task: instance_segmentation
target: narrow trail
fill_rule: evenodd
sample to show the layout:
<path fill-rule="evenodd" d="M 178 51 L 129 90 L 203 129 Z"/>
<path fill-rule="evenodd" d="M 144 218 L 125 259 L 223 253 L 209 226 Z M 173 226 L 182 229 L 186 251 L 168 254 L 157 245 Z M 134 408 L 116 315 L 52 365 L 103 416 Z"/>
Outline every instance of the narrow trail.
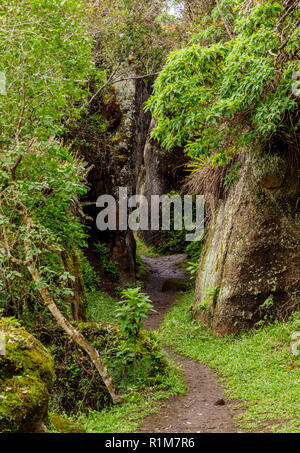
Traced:
<path fill-rule="evenodd" d="M 208 367 L 193 360 L 173 352 L 168 347 L 167 352 L 182 368 L 184 377 L 188 388 L 186 395 L 173 396 L 163 404 L 157 413 L 146 417 L 137 432 L 144 433 L 231 433 L 236 432 L 231 411 L 231 404 L 225 401 L 224 394 L 217 377 Z M 151 299 L 157 313 L 151 313 L 145 323 L 147 329 L 158 329 L 163 318 L 171 308 L 176 298 L 176 288 L 186 276 L 180 268 L 180 264 L 185 259 L 185 255 L 174 255 L 169 257 L 155 258 L 142 258 L 148 268 L 149 274 L 146 290 Z"/>

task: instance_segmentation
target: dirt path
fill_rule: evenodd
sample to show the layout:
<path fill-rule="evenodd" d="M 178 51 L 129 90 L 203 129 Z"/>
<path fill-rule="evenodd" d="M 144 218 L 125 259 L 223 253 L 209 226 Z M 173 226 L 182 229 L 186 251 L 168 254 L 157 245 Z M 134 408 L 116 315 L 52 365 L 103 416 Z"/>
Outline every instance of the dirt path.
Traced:
<path fill-rule="evenodd" d="M 224 394 L 217 377 L 208 367 L 183 356 L 174 353 L 168 348 L 167 353 L 178 363 L 182 366 L 188 390 L 186 395 L 174 396 L 164 403 L 158 412 L 145 418 L 143 423 L 137 432 L 150 433 L 231 433 L 236 432 L 234 425 L 229 403 L 225 401 Z M 185 255 L 174 255 L 169 257 L 155 258 L 142 258 L 150 271 L 146 287 L 146 291 L 151 298 L 155 309 L 159 313 L 152 313 L 145 323 L 146 328 L 157 329 L 166 313 L 170 310 L 176 298 L 175 290 L 185 277 L 180 265 L 185 258 Z"/>

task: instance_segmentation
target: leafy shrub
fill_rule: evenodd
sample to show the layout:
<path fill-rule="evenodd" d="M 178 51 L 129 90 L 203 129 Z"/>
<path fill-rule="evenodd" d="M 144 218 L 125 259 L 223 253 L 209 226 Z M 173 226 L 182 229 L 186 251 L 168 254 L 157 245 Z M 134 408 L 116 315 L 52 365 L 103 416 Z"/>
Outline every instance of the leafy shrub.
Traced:
<path fill-rule="evenodd" d="M 119 302 L 120 306 L 118 310 L 117 316 L 120 320 L 122 333 L 127 337 L 129 343 L 133 345 L 134 376 L 134 385 L 136 385 L 136 372 L 137 340 L 141 330 L 144 325 L 142 319 L 148 317 L 148 311 L 152 309 L 152 306 L 149 297 L 145 294 L 141 292 L 141 287 L 125 289 L 120 293 L 123 300 Z"/>
<path fill-rule="evenodd" d="M 80 249 L 77 253 L 78 255 L 80 266 L 80 270 L 82 277 L 85 289 L 88 291 L 95 291 L 98 287 L 100 278 L 98 274 L 88 260 L 84 254 Z"/>
<path fill-rule="evenodd" d="M 48 329 L 43 329 L 38 333 L 41 341 L 48 346 L 54 359 L 55 373 L 54 391 L 51 395 L 50 409 L 54 412 L 66 413 L 87 412 L 91 409 L 99 411 L 111 404 L 110 396 L 99 375 L 87 356 L 75 343 L 71 341 L 59 327 L 52 327 Z M 77 327 L 80 331 L 99 352 L 114 379 L 115 385 L 124 391 L 133 384 L 133 349 L 132 344 L 128 343 L 128 338 L 122 332 L 118 325 L 80 323 Z M 137 388 L 144 388 L 162 382 L 163 377 L 168 373 L 168 364 L 156 334 L 151 332 L 141 331 L 137 338 L 136 344 L 137 366 Z"/>
<path fill-rule="evenodd" d="M 100 256 L 101 263 L 103 271 L 113 279 L 115 280 L 119 277 L 119 273 L 118 266 L 117 262 L 110 259 L 109 256 L 109 251 L 107 247 L 103 244 L 99 242 L 95 244 L 95 248 L 97 252 Z"/>
<path fill-rule="evenodd" d="M 177 146 L 184 147 L 187 154 L 193 159 L 204 156 L 212 166 L 229 164 L 240 150 L 267 143 L 275 133 L 287 141 L 287 137 L 295 143 L 294 131 L 298 129 L 296 112 L 297 100 L 293 92 L 293 74 L 300 69 L 297 51 L 299 44 L 299 6 L 296 2 L 290 10 L 286 2 L 265 0 L 251 4 L 246 9 L 244 0 L 231 1 L 222 0 L 213 10 L 210 16 L 205 17 L 199 27 L 199 34 L 192 39 L 189 46 L 171 53 L 165 66 L 156 80 L 154 87 L 154 94 L 147 105 L 157 120 L 157 126 L 151 135 L 169 150 Z M 222 33 L 207 33 L 208 29 L 215 32 L 220 28 Z"/>

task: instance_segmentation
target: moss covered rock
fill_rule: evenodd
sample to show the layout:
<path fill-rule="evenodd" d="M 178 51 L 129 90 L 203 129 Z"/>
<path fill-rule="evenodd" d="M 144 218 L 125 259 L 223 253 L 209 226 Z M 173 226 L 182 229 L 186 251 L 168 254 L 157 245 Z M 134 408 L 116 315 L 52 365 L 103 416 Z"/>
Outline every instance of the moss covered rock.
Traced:
<path fill-rule="evenodd" d="M 5 340 L 5 349 L 0 356 L 0 432 L 4 433 L 9 432 L 36 432 L 43 431 L 43 422 L 47 414 L 49 395 L 49 390 L 51 386 L 53 377 L 53 361 L 51 356 L 39 341 L 30 334 L 15 320 L 11 318 L 0 318 L 0 331 Z"/>
<path fill-rule="evenodd" d="M 222 335 L 233 334 L 252 327 L 265 320 L 282 319 L 300 307 L 300 286 L 299 282 L 300 230 L 297 221 L 297 211 L 299 211 L 300 187 L 297 171 L 289 164 L 287 156 L 271 155 L 245 155 L 238 182 L 230 189 L 227 196 L 219 202 L 219 206 L 211 222 L 196 281 L 196 294 L 193 310 L 195 318 L 206 321 L 215 333 Z M 219 288 L 218 297 L 211 299 L 205 311 L 203 307 L 207 301 L 207 297 L 215 288 Z"/>
<path fill-rule="evenodd" d="M 53 413 L 50 413 L 48 418 L 48 422 L 49 428 L 51 432 L 63 433 L 72 434 L 85 433 L 85 431 L 83 427 L 79 424 L 74 422 L 65 416 Z"/>

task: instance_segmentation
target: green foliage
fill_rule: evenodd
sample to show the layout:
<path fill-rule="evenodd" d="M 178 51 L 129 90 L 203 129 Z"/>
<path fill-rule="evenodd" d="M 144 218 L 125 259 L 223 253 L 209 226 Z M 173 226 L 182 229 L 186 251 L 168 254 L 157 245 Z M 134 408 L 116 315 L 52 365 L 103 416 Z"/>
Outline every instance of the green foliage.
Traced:
<path fill-rule="evenodd" d="M 51 433 L 61 433 L 74 434 L 83 433 L 85 432 L 81 425 L 73 422 L 70 418 L 65 415 L 63 416 L 52 412 L 48 414 L 47 425 L 48 430 Z"/>
<path fill-rule="evenodd" d="M 144 242 L 144 241 L 140 239 L 137 235 L 135 235 L 135 239 L 137 248 L 137 254 L 139 254 L 139 255 L 151 258 L 155 258 L 160 256 L 160 255 L 156 248 L 152 246 L 147 246 Z"/>
<path fill-rule="evenodd" d="M 99 242 L 98 241 L 95 245 L 95 249 L 100 256 L 101 254 L 101 259 L 103 259 L 107 257 L 109 253 L 108 248 L 103 244 Z"/>
<path fill-rule="evenodd" d="M 44 343 L 48 345 L 54 358 L 56 379 L 54 384 L 55 390 L 51 396 L 50 409 L 55 412 L 70 414 L 80 412 L 86 413 L 89 409 L 96 410 L 101 410 L 105 407 L 110 406 L 111 400 L 106 388 L 86 354 L 77 345 L 70 341 L 67 335 L 59 328 L 53 327 L 43 330 L 42 334 Z M 120 390 L 129 393 L 134 383 L 134 375 L 133 371 L 134 353 L 133 345 L 128 341 L 128 337 L 122 333 L 120 326 L 112 323 L 114 314 L 109 318 L 107 315 L 108 325 L 102 318 L 100 323 L 82 323 L 76 324 L 78 329 L 100 354 L 115 383 Z M 137 390 L 147 389 L 151 386 L 160 386 L 169 373 L 169 366 L 156 333 L 141 331 L 136 338 L 136 379 L 135 384 Z M 98 318 L 101 318 L 101 306 L 100 304 Z"/>
<path fill-rule="evenodd" d="M 189 258 L 191 258 L 195 261 L 199 261 L 202 254 L 203 248 L 203 241 L 194 241 L 192 242 L 191 242 L 187 245 L 185 250 Z"/>
<path fill-rule="evenodd" d="M 191 279 L 195 278 L 198 270 L 199 264 L 199 262 L 197 261 L 188 261 L 188 265 L 186 269 L 189 274 L 191 275 Z"/>
<path fill-rule="evenodd" d="M 121 301 L 121 309 L 119 302 L 104 292 L 92 292 L 86 295 L 88 304 L 87 309 L 87 321 L 95 323 L 122 324 L 122 331 L 119 342 L 109 341 L 105 350 L 105 360 L 112 373 L 119 388 L 127 391 L 128 387 L 135 381 L 135 385 L 140 389 L 160 382 L 159 374 L 165 374 L 164 367 L 165 360 L 160 344 L 155 333 L 151 332 L 141 331 L 142 323 L 140 316 L 146 315 L 147 309 L 147 296 L 140 293 L 140 288 L 136 289 L 127 289 L 122 291 L 126 298 L 130 297 L 131 303 L 129 308 L 126 302 Z M 136 372 L 132 372 L 132 363 Z"/>
<path fill-rule="evenodd" d="M 179 230 L 175 230 L 175 224 L 176 222 L 174 209 L 171 208 L 170 231 L 161 230 L 162 238 L 159 244 L 155 247 L 158 253 L 162 255 L 174 254 L 179 253 L 187 253 L 191 258 L 192 256 L 191 252 L 193 247 L 195 247 L 195 251 L 202 242 L 196 241 L 192 247 L 191 243 L 186 241 L 186 236 L 189 232 L 185 229 L 185 222 L 184 211 L 181 220 L 183 228 Z M 175 191 L 173 191 L 168 194 L 169 198 L 180 195 Z M 196 222 L 196 209 L 194 203 L 193 208 L 193 221 Z"/>
<path fill-rule="evenodd" d="M 218 43 L 211 35 L 211 42 L 207 42 L 209 38 L 208 28 L 220 26 L 220 11 L 217 6 L 211 14 L 202 21 L 202 29 L 186 48 L 171 53 L 165 66 L 155 82 L 154 93 L 147 105 L 157 120 L 158 125 L 151 135 L 169 150 L 176 146 L 184 146 L 187 154 L 194 159 L 204 156 L 210 160 L 213 166 L 227 164 L 241 148 L 246 148 L 255 143 L 265 143 L 275 133 L 283 135 L 294 141 L 294 130 L 298 128 L 297 120 L 292 118 L 298 102 L 292 92 L 293 80 L 293 73 L 300 69 L 297 48 L 299 41 L 299 28 L 296 21 L 299 16 L 299 6 L 293 9 L 287 14 L 282 2 L 265 0 L 245 9 L 245 0 L 238 0 L 234 3 L 222 0 L 220 6 L 232 31 L 229 38 L 223 22 L 222 27 L 224 31 L 218 38 Z M 288 126 L 284 122 L 288 117 Z M 205 32 L 206 43 L 203 42 Z"/>
<path fill-rule="evenodd" d="M 204 290 L 206 294 L 206 297 L 202 300 L 201 301 L 199 305 L 199 308 L 204 309 L 204 310 L 208 308 L 210 304 L 215 303 L 218 301 L 219 293 L 220 293 L 220 289 L 217 285 L 216 287 L 211 287 L 206 290 Z"/>
<path fill-rule="evenodd" d="M 264 302 L 259 308 L 260 314 L 263 318 L 255 324 L 256 327 L 260 327 L 265 325 L 268 321 L 272 320 L 273 318 L 272 314 L 270 313 L 270 309 L 274 306 L 274 302 L 273 297 L 268 297 Z"/>
<path fill-rule="evenodd" d="M 9 307 L 23 306 L 37 296 L 38 290 L 43 286 L 47 287 L 56 302 L 61 303 L 71 295 L 70 282 L 75 278 L 65 271 L 60 256 L 64 249 L 84 246 L 86 236 L 83 227 L 75 215 L 77 198 L 86 192 L 83 180 L 85 173 L 84 164 L 76 158 L 60 137 L 84 112 L 89 90 L 89 81 L 92 77 L 96 84 L 103 78 L 103 73 L 96 68 L 93 62 L 93 40 L 82 20 L 85 3 L 72 0 L 62 2 L 49 0 L 37 0 L 31 1 L 3 0 L 0 7 L 0 70 L 5 73 L 7 82 L 6 95 L 0 95 L 0 107 L 1 111 L 0 126 L 1 133 L 0 144 L 1 165 L 0 172 L 0 223 L 1 227 L 0 260 L 0 291 L 8 295 L 6 303 Z M 25 264 L 34 261 L 40 276 L 38 287 L 32 284 Z"/>
<path fill-rule="evenodd" d="M 6 342 L 6 351 L 5 355 L 0 355 L 0 433 L 27 431 L 31 428 L 43 417 L 43 412 L 47 406 L 49 391 L 51 387 L 53 379 L 53 360 L 49 353 L 40 342 L 39 342 L 22 327 L 15 318 L 4 318 L 0 317 L 0 332 L 5 334 Z"/>
<path fill-rule="evenodd" d="M 117 323 L 118 321 L 117 317 L 118 301 L 114 298 L 110 296 L 106 293 L 102 291 L 93 291 L 86 294 L 87 308 L 86 313 L 86 317 L 87 321 L 91 322 L 102 323 Z"/>
<path fill-rule="evenodd" d="M 141 287 L 125 289 L 120 293 L 123 299 L 120 303 L 120 307 L 116 316 L 120 319 L 121 325 L 121 329 L 123 333 L 134 346 L 133 356 L 134 366 L 134 385 L 136 385 L 136 358 L 137 348 L 136 348 L 138 336 L 144 325 L 142 320 L 148 316 L 148 312 L 151 308 L 153 312 L 149 297 L 145 294 L 141 292 Z M 126 355 L 128 356 L 128 351 Z"/>
<path fill-rule="evenodd" d="M 116 261 L 111 260 L 109 257 L 109 251 L 105 245 L 99 242 L 95 244 L 95 248 L 97 252 L 100 256 L 101 263 L 103 271 L 113 279 L 115 280 L 118 279 L 119 275 L 118 265 Z"/>
<path fill-rule="evenodd" d="M 90 411 L 88 415 L 80 415 L 79 420 L 83 425 L 87 433 L 128 433 L 135 432 L 142 421 L 146 416 L 156 412 L 159 408 L 162 400 L 166 400 L 173 395 L 180 394 L 184 394 L 186 389 L 185 385 L 178 371 L 174 365 L 170 365 L 169 372 L 162 376 L 161 383 L 149 387 L 141 392 L 133 391 L 123 395 L 123 403 L 121 406 L 117 405 L 110 408 L 105 408 L 102 412 Z"/>
<path fill-rule="evenodd" d="M 122 332 L 127 336 L 130 341 L 134 342 L 138 334 L 144 325 L 142 319 L 147 317 L 148 313 L 152 306 L 149 297 L 145 294 L 141 292 L 141 287 L 135 288 L 124 289 L 121 294 L 123 300 L 119 302 L 120 306 L 117 317 L 120 319 Z"/>
<path fill-rule="evenodd" d="M 105 273 L 109 275 L 112 279 L 117 280 L 119 276 L 119 272 L 117 262 L 112 260 L 107 260 L 109 261 L 103 261 L 102 265 L 105 272 Z"/>
<path fill-rule="evenodd" d="M 203 241 L 193 241 L 187 245 L 185 251 L 190 259 L 187 264 L 188 264 L 186 269 L 189 274 L 191 275 L 191 279 L 195 279 L 198 270 L 200 258 L 202 254 L 203 248 Z"/>
<path fill-rule="evenodd" d="M 123 392 L 123 404 L 119 406 L 107 407 L 100 412 L 95 410 L 96 406 L 92 403 L 93 410 L 86 411 L 81 404 L 82 411 L 77 418 L 84 427 L 87 432 L 130 432 L 134 430 L 145 416 L 156 411 L 160 400 L 166 399 L 172 395 L 185 392 L 185 385 L 178 371 L 173 364 L 168 362 L 164 353 L 161 348 L 160 340 L 155 332 L 142 330 L 137 331 L 139 323 L 132 328 L 125 323 L 122 333 L 113 326 L 109 327 L 109 334 L 103 342 L 100 338 L 93 344 L 100 350 L 105 361 L 118 386 Z M 121 316 L 117 317 L 119 303 L 104 293 L 92 293 L 88 308 L 88 316 L 90 321 L 112 323 L 119 322 L 122 317 L 131 318 L 135 324 L 135 319 L 131 309 L 129 317 L 119 312 Z M 140 288 L 123 291 L 124 297 L 131 300 L 133 306 L 139 299 L 144 306 L 142 314 L 139 307 L 138 311 L 141 315 L 146 313 L 148 303 L 145 297 L 140 292 Z M 80 377 L 80 395 L 88 391 L 93 394 L 92 389 L 85 384 L 82 391 L 82 377 Z M 128 339 L 128 335 L 125 331 L 131 334 L 131 340 L 136 332 L 135 345 Z M 133 373 L 132 365 L 136 356 L 136 369 Z M 91 400 L 86 396 L 85 406 L 88 402 L 91 408 Z M 107 326 L 103 328 L 98 327 L 99 331 L 108 330 Z M 74 355 L 73 359 L 79 360 Z M 78 372 L 82 368 L 78 366 Z M 89 337 L 86 331 L 85 336 Z"/>
<path fill-rule="evenodd" d="M 172 19 L 166 12 L 169 5 L 167 0 L 103 0 L 100 2 L 90 2 L 91 9 L 89 21 L 96 30 L 98 34 L 100 29 L 100 53 L 99 58 L 104 66 L 112 70 L 128 61 L 129 65 L 140 72 L 150 74 L 160 69 L 166 58 L 170 50 L 175 47 L 176 43 L 180 44 L 180 39 L 179 28 Z"/>
<path fill-rule="evenodd" d="M 239 171 L 241 167 L 241 163 L 237 162 L 239 163 L 234 164 L 232 168 L 228 174 L 224 179 L 224 186 L 229 184 L 230 188 L 239 180 L 239 175 L 238 171 Z"/>
<path fill-rule="evenodd" d="M 99 276 L 84 254 L 82 250 L 78 250 L 77 253 L 78 258 L 80 267 L 80 271 L 82 276 L 83 281 L 86 292 L 96 291 L 98 289 L 100 276 L 99 278 Z"/>
<path fill-rule="evenodd" d="M 184 229 L 181 231 L 176 231 L 172 230 L 168 231 L 162 231 L 163 237 L 159 244 L 156 248 L 157 252 L 161 255 L 168 255 L 178 253 L 184 253 L 186 248 L 186 232 Z"/>
<path fill-rule="evenodd" d="M 223 338 L 216 338 L 202 325 L 192 320 L 188 309 L 194 299 L 193 293 L 185 295 L 165 318 L 161 327 L 160 335 L 163 342 L 171 346 L 175 346 L 178 352 L 208 365 L 218 372 L 226 383 L 225 388 L 228 399 L 241 401 L 239 408 L 245 409 L 235 418 L 242 428 L 255 430 L 255 432 L 263 431 L 263 427 L 274 432 L 300 432 L 298 412 L 300 402 L 299 397 L 298 385 L 300 360 L 291 353 L 290 346 L 292 335 L 300 328 L 300 320 L 299 313 L 295 313 L 291 318 L 284 322 L 269 323 L 259 330 L 251 330 L 237 336 L 227 336 Z"/>
<path fill-rule="evenodd" d="M 262 303 L 262 308 L 266 308 L 267 309 L 273 306 L 274 304 L 274 302 L 272 298 L 268 298 L 268 300 L 267 298 L 263 304 Z"/>

